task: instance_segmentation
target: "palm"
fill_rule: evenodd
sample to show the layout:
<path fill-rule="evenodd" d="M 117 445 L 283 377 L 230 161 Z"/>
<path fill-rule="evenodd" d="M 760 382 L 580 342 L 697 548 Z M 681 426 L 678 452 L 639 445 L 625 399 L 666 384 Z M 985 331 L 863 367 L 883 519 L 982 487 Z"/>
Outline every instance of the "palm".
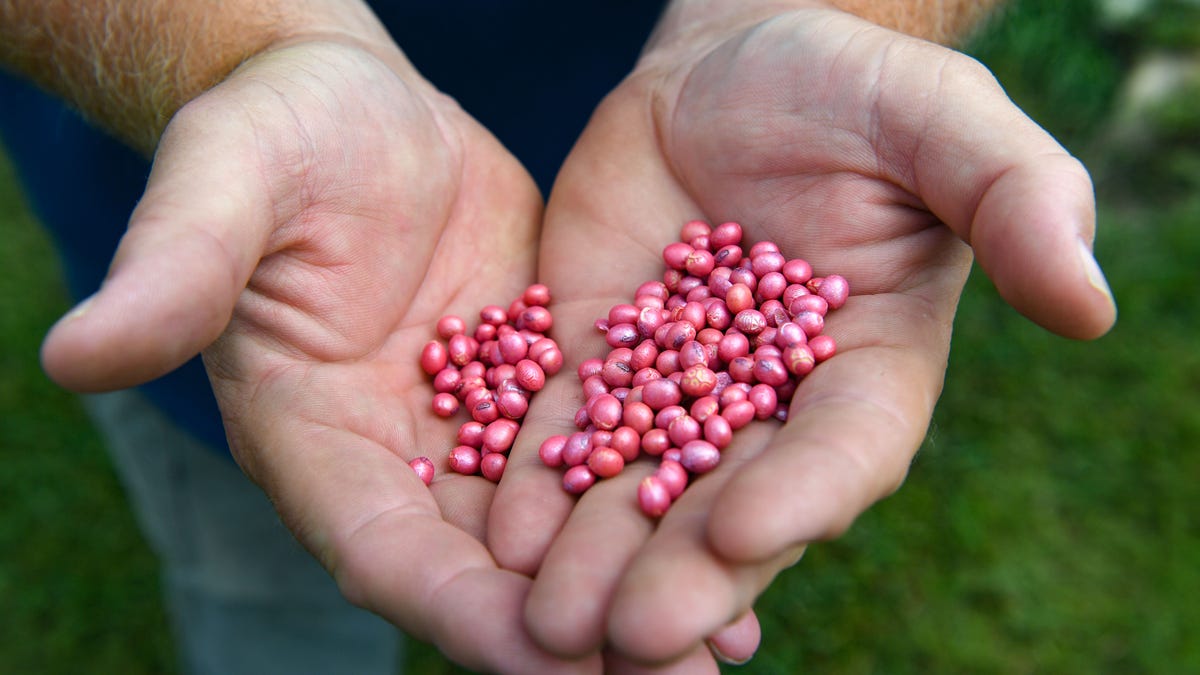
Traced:
<path fill-rule="evenodd" d="M 956 151 L 940 147 L 935 116 L 944 106 L 943 77 L 980 76 L 964 56 L 880 30 L 864 30 L 838 14 L 809 13 L 779 18 L 721 42 L 697 60 L 653 61 L 604 102 L 561 174 L 550 201 L 543 240 L 542 278 L 556 290 L 561 343 L 578 346 L 567 364 L 607 351 L 589 326 L 615 302 L 628 302 L 637 283 L 661 275 L 660 251 L 691 218 L 741 221 L 750 241 L 771 239 L 786 255 L 808 259 L 819 274 L 840 273 L 851 281 L 852 299 L 827 322 L 827 332 L 838 340 L 840 354 L 804 379 L 791 404 L 789 423 L 740 431 L 717 470 L 694 483 L 655 528 L 638 512 L 633 497 L 637 482 L 651 467 L 634 467 L 588 491 L 573 509 L 569 499 L 525 531 L 519 546 L 493 542 L 500 562 L 538 573 L 527 612 L 534 635 L 577 651 L 606 638 L 637 658 L 662 659 L 682 653 L 746 609 L 775 573 L 796 560 L 805 542 L 838 533 L 863 509 L 898 485 L 927 426 L 944 375 L 954 309 L 972 258 L 966 243 L 973 222 L 991 225 L 978 191 L 952 192 L 968 182 L 948 169 L 955 158 L 930 160 L 931 153 Z M 507 479 L 493 510 L 493 536 L 507 533 L 514 504 L 531 492 L 555 489 L 558 473 L 535 466 Z M 580 397 L 577 382 L 555 382 L 559 397 Z M 570 429 L 569 419 L 546 424 L 541 436 Z"/>

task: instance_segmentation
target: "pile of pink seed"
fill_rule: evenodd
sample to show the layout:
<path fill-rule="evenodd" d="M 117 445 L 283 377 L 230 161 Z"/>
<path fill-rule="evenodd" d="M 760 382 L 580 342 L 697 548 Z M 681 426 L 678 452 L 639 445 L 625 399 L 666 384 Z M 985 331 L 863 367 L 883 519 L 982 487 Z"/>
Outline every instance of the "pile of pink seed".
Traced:
<path fill-rule="evenodd" d="M 562 479 L 565 491 L 580 495 L 598 480 L 618 475 L 626 464 L 644 455 L 661 459 L 656 471 L 639 482 L 637 497 L 641 509 L 650 517 L 662 516 L 692 478 L 716 467 L 734 432 L 755 419 L 786 419 L 787 407 L 800 380 L 837 350 L 832 338 L 822 334 L 826 312 L 842 307 L 850 293 L 846 279 L 834 274 L 816 278 L 808 261 L 785 258 L 773 242 L 759 241 L 743 251 L 741 225 L 730 221 L 713 228 L 703 221 L 690 221 L 681 228 L 681 241 L 666 245 L 662 255 L 667 268 L 661 281 L 647 281 L 637 288 L 632 304 L 617 304 L 597 324 L 611 350 L 606 358 L 583 361 L 578 370 L 586 402 L 574 418 L 579 432 L 547 438 L 538 450 L 544 465 L 567 468 Z"/>
<path fill-rule="evenodd" d="M 456 445 L 449 454 L 449 469 L 464 475 L 480 474 L 494 482 L 499 482 L 507 463 L 507 457 L 534 394 L 545 386 L 546 378 L 557 373 L 563 366 L 563 354 L 554 340 L 545 335 L 554 322 L 549 311 L 550 291 L 544 284 L 532 284 L 506 309 L 497 305 L 486 306 L 479 313 L 480 323 L 469 334 L 464 319 L 453 315 L 442 316 L 435 326 L 440 340 L 429 341 L 420 352 L 420 367 L 434 379 L 433 413 L 441 417 L 452 417 L 463 407 L 471 418 L 459 427 Z M 433 480 L 434 464 L 428 457 L 419 457 L 409 463 L 427 485 Z"/>

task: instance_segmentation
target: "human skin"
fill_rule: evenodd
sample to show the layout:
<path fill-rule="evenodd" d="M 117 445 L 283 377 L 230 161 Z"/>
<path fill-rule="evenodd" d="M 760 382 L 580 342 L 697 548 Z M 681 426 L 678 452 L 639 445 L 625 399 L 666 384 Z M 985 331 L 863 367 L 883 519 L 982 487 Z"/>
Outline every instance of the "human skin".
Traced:
<path fill-rule="evenodd" d="M 228 2 L 218 14 L 196 16 L 189 4 L 150 0 L 92 3 L 82 10 L 68 2 L 2 2 L 6 63 L 66 98 L 130 145 L 154 156 L 154 170 L 101 288 L 53 327 L 42 348 L 43 367 L 62 386 L 86 392 L 131 386 L 163 374 L 202 350 L 237 464 L 269 495 L 285 523 L 332 574 L 349 600 L 381 615 L 414 637 L 434 643 L 451 659 L 468 667 L 495 672 L 597 672 L 602 666 L 596 654 L 564 661 L 531 642 L 520 619 L 529 576 L 499 568 L 485 546 L 486 516 L 495 485 L 482 477 L 456 475 L 448 469 L 458 424 L 432 414 L 429 381 L 412 346 L 428 341 L 445 315 L 475 316 L 481 307 L 516 298 L 533 280 L 543 203 L 529 175 L 484 129 L 416 73 L 361 2 Z M 438 473 L 428 489 L 407 463 L 423 455 L 433 459 Z M 731 638 L 757 644 L 757 635 L 742 630 Z"/>
<path fill-rule="evenodd" d="M 503 566 L 537 574 L 525 613 L 530 632 L 547 649 L 567 655 L 606 649 L 636 663 L 658 663 L 697 651 L 704 635 L 743 616 L 777 573 L 798 561 L 808 543 L 838 536 L 868 506 L 898 488 L 924 436 L 944 380 L 955 308 L 974 259 L 1013 307 L 1047 329 L 1071 338 L 1096 338 L 1113 324 L 1116 306 L 1090 253 L 1094 224 L 1093 186 L 1084 167 L 1011 103 L 985 68 L 954 50 L 877 26 L 818 3 L 678 3 L 631 76 L 601 104 L 560 174 L 547 207 L 539 278 L 555 290 L 556 338 L 569 354 L 567 369 L 608 349 L 591 325 L 615 304 L 629 301 L 636 284 L 662 275 L 661 252 L 687 220 L 741 221 L 748 241 L 775 240 L 788 257 L 805 257 L 819 274 L 838 273 L 850 280 L 852 296 L 828 317 L 825 332 L 837 339 L 838 353 L 802 381 L 790 406 L 788 423 L 758 422 L 738 431 L 716 469 L 695 480 L 658 523 L 641 514 L 635 498 L 638 483 L 653 471 L 653 462 L 633 462 L 616 478 L 598 483 L 577 499 L 559 490 L 561 471 L 540 465 L 535 449 L 542 438 L 571 432 L 571 411 L 583 401 L 573 377 L 552 379 L 531 408 L 492 509 L 489 545 Z M 532 494 L 548 495 L 537 514 L 519 508 Z M 688 12 L 701 4 L 723 19 L 711 23 Z"/>

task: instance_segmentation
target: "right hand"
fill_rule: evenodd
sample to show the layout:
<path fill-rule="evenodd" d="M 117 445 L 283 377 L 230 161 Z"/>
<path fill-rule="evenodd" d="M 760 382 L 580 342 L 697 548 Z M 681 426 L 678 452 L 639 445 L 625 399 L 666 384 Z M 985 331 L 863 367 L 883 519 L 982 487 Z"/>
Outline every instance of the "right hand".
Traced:
<path fill-rule="evenodd" d="M 542 204 L 536 186 L 512 156 L 470 117 L 413 72 L 399 52 L 381 55 L 342 39 L 292 43 L 258 55 L 177 113 L 160 142 L 145 195 L 133 215 L 101 290 L 55 326 L 42 348 L 46 372 L 69 389 L 95 391 L 131 386 L 161 375 L 202 350 L 234 454 L 243 471 L 268 493 L 284 522 L 333 575 L 346 596 L 468 667 L 501 672 L 595 672 L 600 658 L 559 659 L 539 648 L 526 634 L 521 617 L 531 578 L 499 568 L 483 541 L 494 485 L 483 478 L 456 475 L 446 467 L 458 424 L 431 414 L 432 386 L 417 364 L 421 345 L 435 336 L 434 322 L 448 312 L 472 319 L 484 304 L 506 304 L 533 280 Z M 422 454 L 432 457 L 439 471 L 428 489 L 405 463 Z"/>

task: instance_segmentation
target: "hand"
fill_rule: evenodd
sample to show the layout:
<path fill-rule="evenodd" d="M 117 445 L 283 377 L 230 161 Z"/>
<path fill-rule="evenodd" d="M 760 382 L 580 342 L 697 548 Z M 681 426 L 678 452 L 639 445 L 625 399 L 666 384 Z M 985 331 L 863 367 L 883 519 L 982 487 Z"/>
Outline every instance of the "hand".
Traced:
<path fill-rule="evenodd" d="M 568 352 L 567 372 L 584 358 L 608 353 L 590 325 L 616 302 L 629 302 L 636 284 L 662 275 L 661 249 L 692 218 L 743 223 L 749 241 L 772 239 L 790 257 L 804 257 L 820 274 L 837 273 L 850 279 L 852 298 L 825 324 L 840 352 L 803 380 L 793 399 L 787 424 L 758 423 L 738 432 L 717 469 L 694 482 L 657 525 L 638 512 L 635 485 L 654 465 L 638 462 L 574 500 L 561 493 L 561 471 L 538 466 L 536 443 L 550 434 L 572 432 L 571 415 L 582 400 L 577 380 L 558 377 L 538 396 L 559 406 L 534 405 L 492 509 L 489 542 L 502 566 L 537 573 L 525 615 L 536 640 L 560 654 L 581 654 L 605 644 L 635 662 L 660 662 L 695 652 L 703 637 L 745 613 L 774 576 L 797 560 L 807 543 L 840 535 L 864 509 L 899 486 L 926 430 L 944 378 L 956 305 L 974 253 L 1003 296 L 1017 309 L 1049 329 L 1073 338 L 1096 338 L 1112 324 L 1116 310 L 1090 251 L 1094 222 L 1091 182 L 1084 168 L 1011 104 L 987 70 L 961 54 L 832 11 L 804 9 L 745 26 L 694 31 L 688 40 L 661 39 L 631 76 L 601 105 L 559 177 L 549 203 L 542 243 L 541 277 L 555 292 L 556 337 Z M 532 494 L 545 494 L 546 507 L 535 518 L 517 507 Z"/>
<path fill-rule="evenodd" d="M 499 569 L 482 542 L 494 484 L 448 471 L 446 461 L 458 425 L 431 414 L 432 388 L 418 366 L 419 347 L 434 336 L 433 323 L 447 312 L 471 317 L 484 305 L 511 301 L 533 278 L 541 200 L 530 178 L 498 143 L 450 101 L 412 73 L 397 51 L 391 64 L 345 41 L 296 43 L 255 57 L 218 86 L 180 110 L 159 145 L 152 176 L 101 291 L 53 329 L 44 347 L 45 368 L 61 383 L 75 389 L 106 389 L 137 384 L 174 367 L 202 349 L 237 462 L 271 497 L 285 522 L 332 573 L 349 599 L 387 618 L 413 636 L 436 643 L 449 657 L 469 667 L 505 672 L 569 672 L 599 669 L 596 659 L 566 663 L 541 651 L 524 632 L 520 615 L 531 579 Z M 436 481 L 427 489 L 405 463 L 421 454 L 431 457 L 439 467 Z"/>

